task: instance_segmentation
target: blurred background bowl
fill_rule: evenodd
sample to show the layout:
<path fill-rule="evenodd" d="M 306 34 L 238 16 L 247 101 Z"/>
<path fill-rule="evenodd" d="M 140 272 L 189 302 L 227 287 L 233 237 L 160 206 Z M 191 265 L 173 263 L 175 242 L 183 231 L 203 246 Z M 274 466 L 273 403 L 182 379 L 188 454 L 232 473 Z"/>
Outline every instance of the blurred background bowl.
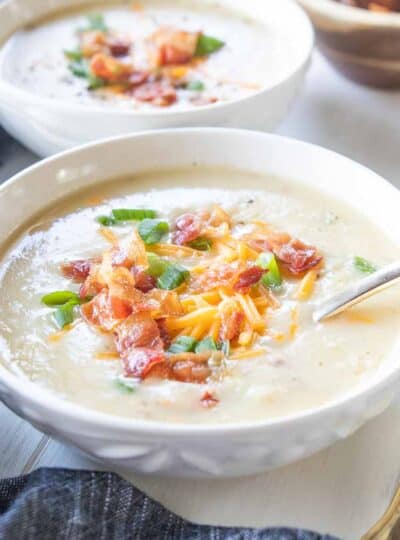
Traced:
<path fill-rule="evenodd" d="M 400 13 L 388 13 L 371 11 L 342 4 L 334 0 L 298 0 L 310 16 L 315 26 L 318 44 L 322 52 L 333 65 L 339 71 L 348 78 L 361 84 L 384 88 L 400 88 Z"/>
<path fill-rule="evenodd" d="M 242 98 L 186 110 L 171 110 L 137 111 L 108 106 L 87 105 L 39 95 L 15 84 L 6 77 L 0 63 L 0 122 L 9 133 L 38 155 L 46 156 L 83 143 L 103 138 L 135 132 L 176 127 L 211 126 L 236 127 L 270 131 L 275 129 L 285 117 L 302 84 L 309 65 L 314 43 L 314 35 L 312 25 L 303 10 L 292 0 L 252 0 L 248 3 L 241 0 L 201 0 L 212 11 L 217 4 L 239 14 L 262 23 L 280 33 L 284 40 L 294 42 L 287 68 L 280 77 L 253 94 Z M 75 7 L 84 9 L 97 4 L 99 0 L 8 0 L 3 5 L 0 1 L 0 47 L 15 33 L 45 17 L 62 13 L 63 9 Z M 109 3 L 122 4 L 121 0 L 110 0 Z"/>

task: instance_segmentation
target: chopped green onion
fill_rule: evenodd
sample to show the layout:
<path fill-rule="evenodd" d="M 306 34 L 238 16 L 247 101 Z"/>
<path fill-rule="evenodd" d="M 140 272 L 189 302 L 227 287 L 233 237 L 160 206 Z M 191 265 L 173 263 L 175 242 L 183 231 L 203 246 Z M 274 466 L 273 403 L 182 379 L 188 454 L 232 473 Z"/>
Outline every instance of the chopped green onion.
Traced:
<path fill-rule="evenodd" d="M 79 62 L 83 60 L 83 55 L 81 51 L 79 50 L 64 50 L 64 54 L 66 58 L 73 62 Z"/>
<path fill-rule="evenodd" d="M 169 262 L 165 260 L 160 258 L 160 257 L 153 253 L 147 253 L 148 261 L 148 266 L 147 273 L 153 277 L 160 277 L 170 264 Z"/>
<path fill-rule="evenodd" d="M 200 34 L 197 43 L 195 54 L 195 56 L 205 56 L 213 53 L 217 51 L 225 45 L 225 43 L 217 38 L 203 34 Z"/>
<path fill-rule="evenodd" d="M 73 75 L 77 77 L 89 79 L 91 75 L 90 71 L 89 66 L 86 60 L 82 59 L 78 60 L 75 60 L 70 62 L 68 66 Z"/>
<path fill-rule="evenodd" d="M 175 341 L 169 348 L 169 352 L 175 354 L 186 352 L 194 352 L 196 346 L 198 342 L 195 338 L 188 336 L 179 336 Z"/>
<path fill-rule="evenodd" d="M 89 74 L 87 78 L 88 78 L 88 90 L 95 90 L 99 88 L 104 87 L 106 84 L 105 80 L 101 78 L 97 77 L 90 73 Z"/>
<path fill-rule="evenodd" d="M 327 212 L 325 219 L 325 223 L 328 225 L 334 224 L 334 223 L 338 221 L 339 218 L 340 217 L 332 212 Z"/>
<path fill-rule="evenodd" d="M 145 244 L 150 245 L 155 244 L 159 242 L 163 236 L 169 232 L 169 225 L 166 221 L 162 221 L 153 219 L 145 219 L 140 222 L 138 229 L 139 234 Z"/>
<path fill-rule="evenodd" d="M 189 81 L 186 85 L 186 89 L 188 90 L 195 91 L 203 91 L 205 88 L 205 86 L 203 82 L 199 80 L 191 80 L 193 81 Z"/>
<path fill-rule="evenodd" d="M 68 67 L 74 76 L 87 79 L 88 83 L 88 89 L 93 90 L 102 87 L 106 84 L 104 80 L 98 77 L 94 76 L 86 59 L 83 58 L 74 60 L 69 63 Z"/>
<path fill-rule="evenodd" d="M 215 340 L 211 337 L 207 337 L 199 342 L 196 346 L 195 348 L 195 352 L 198 353 L 209 351 L 218 350 L 217 347 Z"/>
<path fill-rule="evenodd" d="M 114 379 L 115 386 L 121 391 L 121 392 L 129 394 L 133 393 L 136 391 L 138 383 L 135 379 L 130 379 L 123 377 L 118 377 Z"/>
<path fill-rule="evenodd" d="M 74 307 L 80 302 L 75 300 L 71 300 L 66 303 L 55 310 L 54 314 L 54 318 L 58 326 L 62 329 L 66 326 L 72 323 L 74 319 Z"/>
<path fill-rule="evenodd" d="M 41 300 L 46 306 L 51 307 L 63 306 L 65 304 L 69 302 L 74 301 L 78 304 L 80 301 L 78 296 L 75 292 L 69 291 L 57 291 L 44 295 Z"/>
<path fill-rule="evenodd" d="M 225 357 L 229 357 L 230 353 L 230 341 L 228 340 L 223 340 L 218 344 L 218 348 L 222 351 Z"/>
<path fill-rule="evenodd" d="M 107 32 L 108 28 L 105 22 L 104 17 L 101 13 L 92 13 L 87 16 L 88 24 L 88 30 L 95 30 L 103 32 Z"/>
<path fill-rule="evenodd" d="M 67 325 L 72 323 L 74 319 L 74 308 L 76 305 L 83 304 L 90 301 L 93 297 L 88 296 L 82 299 L 75 292 L 69 291 L 56 291 L 42 297 L 41 302 L 50 307 L 56 307 L 57 309 L 53 312 L 53 316 L 57 324 L 60 328 L 64 328 Z"/>
<path fill-rule="evenodd" d="M 119 221 L 129 221 L 134 220 L 139 221 L 150 218 L 156 218 L 156 211 L 148 209 L 126 209 L 122 208 L 120 209 L 116 209 L 112 210 L 112 214 L 115 219 Z"/>
<path fill-rule="evenodd" d="M 112 216 L 102 215 L 101 215 L 96 217 L 96 221 L 100 224 L 104 226 L 112 226 L 117 224 L 117 221 Z"/>
<path fill-rule="evenodd" d="M 264 270 L 268 272 L 264 274 L 261 280 L 262 284 L 267 287 L 274 288 L 279 288 L 282 284 L 282 278 L 280 270 L 276 259 L 273 253 L 265 252 L 260 255 L 255 263 Z"/>
<path fill-rule="evenodd" d="M 172 290 L 178 287 L 187 280 L 190 276 L 189 271 L 179 265 L 175 264 L 169 264 L 165 270 L 157 280 L 157 284 L 158 288 L 166 290 Z"/>
<path fill-rule="evenodd" d="M 374 264 L 362 257 L 358 256 L 357 256 L 355 257 L 354 258 L 353 263 L 356 269 L 363 273 L 370 274 L 376 272 L 377 268 Z"/>
<path fill-rule="evenodd" d="M 203 237 L 200 237 L 190 242 L 189 246 L 194 249 L 201 251 L 208 251 L 210 250 L 212 246 L 212 242 L 208 239 Z"/>
<path fill-rule="evenodd" d="M 99 223 L 105 226 L 109 226 L 116 225 L 120 222 L 129 221 L 141 221 L 148 218 L 152 218 L 156 217 L 156 213 L 154 210 L 142 209 L 125 209 L 121 208 L 112 210 L 112 214 L 110 216 L 104 215 L 98 216 L 96 219 Z"/>

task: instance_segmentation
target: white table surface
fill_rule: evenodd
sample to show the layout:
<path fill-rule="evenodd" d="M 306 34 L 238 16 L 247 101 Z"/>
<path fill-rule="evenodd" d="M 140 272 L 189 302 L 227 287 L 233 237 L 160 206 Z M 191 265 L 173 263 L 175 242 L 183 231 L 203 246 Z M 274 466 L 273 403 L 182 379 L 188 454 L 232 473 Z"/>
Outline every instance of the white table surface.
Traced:
<path fill-rule="evenodd" d="M 390 409 L 361 429 L 353 436 L 306 460 L 265 474 L 241 479 L 204 481 L 177 480 L 131 475 L 130 480 L 138 487 L 184 517 L 199 522 L 226 525 L 269 526 L 279 525 L 304 527 L 337 535 L 342 538 L 356 540 L 374 523 L 387 506 L 400 479 L 400 399 Z M 362 88 L 346 81 L 336 74 L 316 52 L 305 86 L 279 133 L 326 146 L 363 163 L 378 172 L 400 188 L 400 93 L 388 93 Z M 5 477 L 28 472 L 40 466 L 95 468 L 90 461 L 75 450 L 45 437 L 0 404 L 0 476 Z M 16 143 L 0 137 L 0 181 L 35 161 L 36 157 Z"/>

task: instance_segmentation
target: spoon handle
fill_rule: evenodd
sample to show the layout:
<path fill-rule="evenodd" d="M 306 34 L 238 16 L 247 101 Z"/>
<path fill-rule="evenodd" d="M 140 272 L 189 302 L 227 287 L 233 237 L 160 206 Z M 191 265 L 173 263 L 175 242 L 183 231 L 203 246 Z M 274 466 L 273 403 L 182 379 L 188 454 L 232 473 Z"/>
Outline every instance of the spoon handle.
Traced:
<path fill-rule="evenodd" d="M 345 310 L 377 293 L 386 288 L 393 285 L 400 280 L 400 260 L 375 272 L 369 276 L 353 284 L 343 291 L 324 301 L 316 310 L 313 315 L 314 322 L 318 322 L 338 314 Z"/>

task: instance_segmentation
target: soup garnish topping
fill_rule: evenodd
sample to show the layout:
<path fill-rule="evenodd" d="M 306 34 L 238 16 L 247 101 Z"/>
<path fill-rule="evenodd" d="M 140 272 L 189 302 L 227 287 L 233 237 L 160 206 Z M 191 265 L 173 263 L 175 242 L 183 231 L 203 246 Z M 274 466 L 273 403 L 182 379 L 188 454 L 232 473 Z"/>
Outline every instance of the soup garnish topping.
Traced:
<path fill-rule="evenodd" d="M 358 256 L 355 256 L 353 262 L 356 269 L 363 273 L 370 274 L 374 273 L 377 269 L 377 267 L 372 263 L 366 259 L 362 257 Z"/>
<path fill-rule="evenodd" d="M 278 294 L 286 279 L 300 280 L 298 299 L 304 299 L 310 296 L 324 258 L 317 249 L 285 233 L 276 231 L 264 221 L 254 221 L 246 224 L 246 233 L 233 235 L 231 217 L 220 207 L 216 205 L 211 208 L 181 215 L 171 224 L 149 209 L 114 209 L 110 215 L 97 218 L 101 231 L 107 230 L 111 248 L 89 260 L 72 260 L 61 265 L 62 275 L 81 286 L 78 292 L 63 290 L 51 292 L 41 298 L 44 304 L 55 309 L 54 317 L 59 327 L 67 330 L 77 316 L 97 332 L 113 335 L 116 355 L 122 362 L 124 376 L 119 383 L 129 392 L 134 391 L 130 379 L 139 382 L 148 378 L 157 378 L 201 384 L 223 377 L 230 359 L 251 358 L 263 350 L 257 347 L 257 340 L 267 332 L 266 311 L 279 306 Z M 205 408 L 217 406 L 219 399 L 208 390 L 200 401 Z M 106 227 L 127 227 L 130 233 L 120 240 Z M 292 309 L 289 334 L 296 334 L 297 316 Z"/>
<path fill-rule="evenodd" d="M 218 99 L 211 96 L 199 98 L 205 87 L 205 83 L 197 77 L 200 75 L 196 71 L 196 78 L 192 78 L 192 70 L 206 60 L 208 56 L 220 50 L 225 44 L 222 40 L 199 31 L 191 32 L 172 27 L 162 26 L 145 39 L 146 62 L 141 61 L 138 68 L 136 61 L 136 44 L 134 39 L 125 36 L 109 28 L 101 14 L 93 14 L 88 17 L 88 25 L 77 30 L 79 42 L 77 49 L 64 51 L 70 71 L 74 76 L 87 79 L 89 90 L 101 90 L 132 97 L 140 102 L 146 102 L 158 107 L 168 107 L 178 100 L 177 89 L 185 89 L 194 93 L 191 100 L 195 106 L 214 102 Z"/>

